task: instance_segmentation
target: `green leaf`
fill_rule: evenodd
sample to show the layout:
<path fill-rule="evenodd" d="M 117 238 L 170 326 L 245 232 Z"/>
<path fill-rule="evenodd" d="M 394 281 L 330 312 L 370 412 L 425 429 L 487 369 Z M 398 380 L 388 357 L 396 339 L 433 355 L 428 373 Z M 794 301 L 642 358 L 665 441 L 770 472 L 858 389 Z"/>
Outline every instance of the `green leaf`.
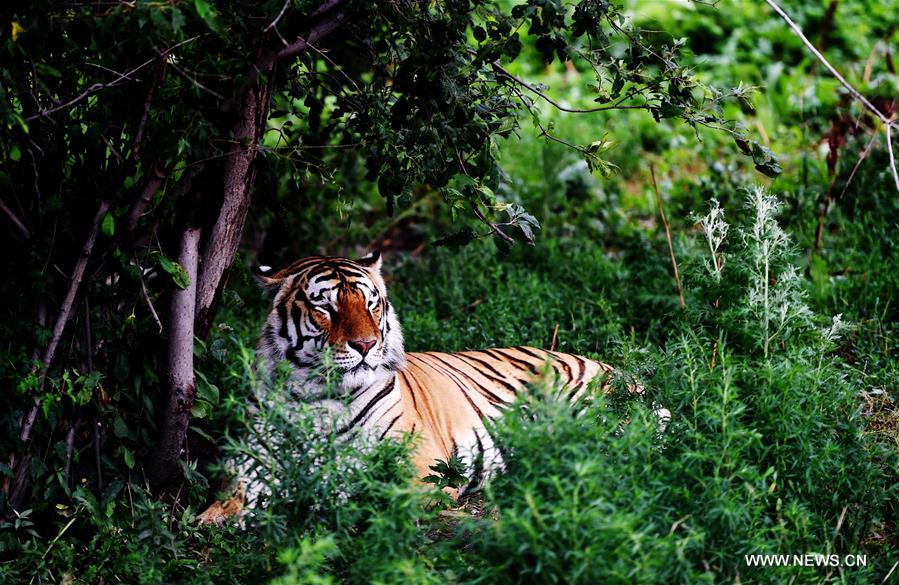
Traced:
<path fill-rule="evenodd" d="M 528 244 L 533 245 L 535 240 L 534 230 L 540 229 L 540 225 L 536 217 L 526 212 L 524 208 L 518 205 L 512 205 L 506 211 L 509 217 L 509 223 L 517 227 L 521 234 L 514 231 L 512 235 Z"/>
<path fill-rule="evenodd" d="M 186 270 L 178 263 L 172 260 L 160 252 L 155 254 L 160 267 L 171 276 L 175 285 L 182 289 L 186 289 L 190 282 L 190 278 Z"/>
<path fill-rule="evenodd" d="M 115 231 L 115 222 L 114 217 L 111 212 L 107 212 L 103 218 L 101 226 L 101 230 L 103 234 L 110 237 L 114 235 Z"/>
<path fill-rule="evenodd" d="M 205 375 L 199 371 L 195 371 L 196 385 L 196 394 L 197 398 L 213 405 L 218 404 L 220 397 L 220 391 L 217 386 L 209 382 Z"/>
<path fill-rule="evenodd" d="M 123 452 L 124 460 L 125 464 L 127 465 L 129 469 L 133 469 L 135 464 L 135 459 L 133 454 L 128 448 L 123 446 L 122 448 Z"/>
<path fill-rule="evenodd" d="M 120 416 L 116 416 L 113 423 L 113 429 L 115 436 L 119 438 L 123 438 L 128 436 L 128 428 L 126 423 Z"/>
<path fill-rule="evenodd" d="M 201 419 L 206 418 L 210 414 L 211 410 L 211 405 L 207 402 L 201 400 L 197 400 L 194 404 L 191 409 L 191 414 L 193 418 Z"/>
<path fill-rule="evenodd" d="M 207 25 L 212 31 L 218 34 L 222 34 L 222 28 L 218 18 L 218 13 L 208 0 L 194 0 L 194 6 L 198 15 Z"/>
<path fill-rule="evenodd" d="M 751 153 L 755 167 L 758 171 L 769 177 L 774 178 L 780 175 L 783 171 L 778 160 L 772 151 L 768 148 L 754 141 L 751 141 Z"/>

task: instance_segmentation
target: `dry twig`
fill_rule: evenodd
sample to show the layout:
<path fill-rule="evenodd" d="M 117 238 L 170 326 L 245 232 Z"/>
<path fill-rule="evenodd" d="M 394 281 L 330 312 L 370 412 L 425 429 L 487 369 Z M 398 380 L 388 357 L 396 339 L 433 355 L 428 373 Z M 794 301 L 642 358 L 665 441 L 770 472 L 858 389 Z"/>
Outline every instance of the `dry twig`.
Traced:
<path fill-rule="evenodd" d="M 891 172 L 894 180 L 897 191 L 899 191 L 899 177 L 892 145 L 891 128 L 895 121 L 884 114 L 847 81 L 813 44 L 807 38 L 799 27 L 783 10 L 774 0 L 765 0 L 768 5 L 772 7 L 794 32 L 812 53 L 848 91 L 852 96 L 874 114 L 884 125 Z"/>
<path fill-rule="evenodd" d="M 679 305 L 681 309 L 685 309 L 685 302 L 678 268 L 673 247 L 670 229 L 666 216 L 664 212 L 663 203 L 658 187 L 656 179 L 653 165 L 650 165 L 651 178 L 657 202 L 665 231 L 671 259 L 678 297 Z"/>
<path fill-rule="evenodd" d="M 9 207 L 6 204 L 1 198 L 0 201 L 0 209 L 16 227 L 19 231 L 24 240 L 29 240 L 31 235 L 30 231 L 22 219 L 20 219 L 16 213 Z"/>
<path fill-rule="evenodd" d="M 38 394 L 41 391 L 46 381 L 47 374 L 50 366 L 54 360 L 57 348 L 68 320 L 86 268 L 94 247 L 102 219 L 109 207 L 109 202 L 102 201 L 95 215 L 80 256 L 73 271 L 67 293 L 62 304 L 49 342 L 45 350 L 42 361 Z M 23 443 L 28 441 L 37 413 L 38 406 L 36 402 L 23 419 L 20 434 L 20 439 Z"/>

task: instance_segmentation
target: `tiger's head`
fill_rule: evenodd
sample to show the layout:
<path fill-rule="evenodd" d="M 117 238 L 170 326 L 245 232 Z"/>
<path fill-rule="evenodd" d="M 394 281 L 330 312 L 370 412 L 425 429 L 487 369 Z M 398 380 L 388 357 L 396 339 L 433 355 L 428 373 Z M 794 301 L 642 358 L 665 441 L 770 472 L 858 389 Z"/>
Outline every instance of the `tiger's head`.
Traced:
<path fill-rule="evenodd" d="M 342 376 L 340 385 L 345 389 L 357 388 L 387 375 L 401 367 L 405 361 L 401 329 L 393 309 L 387 298 L 386 289 L 381 273 L 381 257 L 379 251 L 359 260 L 319 256 L 304 258 L 279 271 L 262 266 L 257 273 L 260 280 L 275 291 L 272 307 L 260 339 L 260 351 L 272 364 L 288 359 L 311 384 L 315 381 L 308 376 L 323 363 L 326 348 L 330 349 L 333 362 Z"/>

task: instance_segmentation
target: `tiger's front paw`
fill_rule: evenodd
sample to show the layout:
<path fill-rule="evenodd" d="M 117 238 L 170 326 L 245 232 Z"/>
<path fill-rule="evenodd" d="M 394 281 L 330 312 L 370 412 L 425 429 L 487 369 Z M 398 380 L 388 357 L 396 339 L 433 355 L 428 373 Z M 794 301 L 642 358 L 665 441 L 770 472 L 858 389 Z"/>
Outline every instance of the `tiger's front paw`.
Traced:
<path fill-rule="evenodd" d="M 236 498 L 230 498 L 222 502 L 215 502 L 195 518 L 196 523 L 202 525 L 214 525 L 221 526 L 230 518 L 234 518 L 239 516 L 243 508 L 243 500 Z"/>

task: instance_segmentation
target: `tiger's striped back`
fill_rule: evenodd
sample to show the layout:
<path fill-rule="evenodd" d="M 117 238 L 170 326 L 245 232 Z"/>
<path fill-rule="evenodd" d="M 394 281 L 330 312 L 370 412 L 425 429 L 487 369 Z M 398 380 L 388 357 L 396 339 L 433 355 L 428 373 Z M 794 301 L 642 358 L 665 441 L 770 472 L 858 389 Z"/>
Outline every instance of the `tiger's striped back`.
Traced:
<path fill-rule="evenodd" d="M 527 384 L 547 375 L 546 383 L 559 389 L 560 399 L 574 399 L 580 396 L 593 378 L 612 372 L 610 366 L 576 355 L 547 351 L 529 347 L 514 347 L 452 353 L 432 352 L 406 354 L 406 366 L 396 371 L 396 378 L 378 392 L 374 392 L 355 409 L 353 423 L 381 437 L 411 432 L 419 435 L 413 459 L 420 476 L 424 477 L 437 459 L 447 461 L 454 456 L 461 458 L 469 472 L 470 482 L 463 491 L 479 487 L 485 479 L 502 467 L 502 460 L 487 429 L 486 421 L 494 419 L 510 407 Z"/>

